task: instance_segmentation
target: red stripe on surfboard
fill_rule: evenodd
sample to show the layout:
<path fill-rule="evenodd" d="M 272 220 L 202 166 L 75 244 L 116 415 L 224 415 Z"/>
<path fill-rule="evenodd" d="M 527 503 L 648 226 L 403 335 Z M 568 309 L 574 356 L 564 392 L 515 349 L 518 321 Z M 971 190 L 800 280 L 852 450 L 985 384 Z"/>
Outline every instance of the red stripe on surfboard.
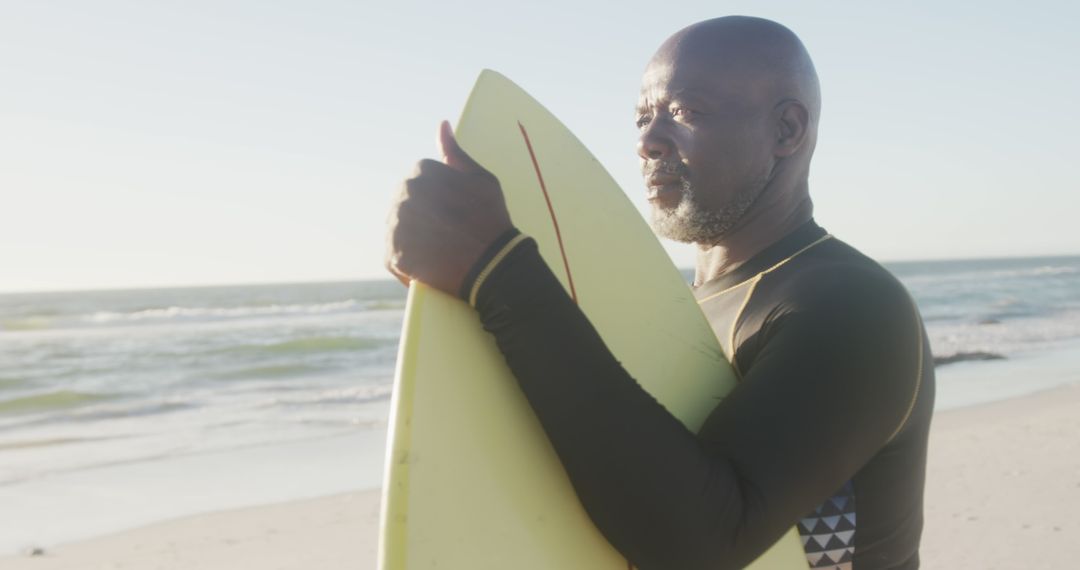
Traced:
<path fill-rule="evenodd" d="M 540 185 L 546 201 L 555 231 L 568 280 L 571 296 L 576 304 L 577 298 L 570 269 L 557 219 L 541 170 L 526 129 L 519 120 L 518 124 L 531 158 Z M 628 559 L 627 564 L 627 570 L 636 570 L 632 563 Z"/>
<path fill-rule="evenodd" d="M 577 298 L 572 276 L 561 235 L 556 215 L 549 195 L 536 157 L 527 132 L 524 126 L 518 121 L 519 128 L 522 134 L 528 150 L 543 193 L 546 201 L 553 224 L 568 280 L 571 296 L 575 303 L 577 303 Z"/>

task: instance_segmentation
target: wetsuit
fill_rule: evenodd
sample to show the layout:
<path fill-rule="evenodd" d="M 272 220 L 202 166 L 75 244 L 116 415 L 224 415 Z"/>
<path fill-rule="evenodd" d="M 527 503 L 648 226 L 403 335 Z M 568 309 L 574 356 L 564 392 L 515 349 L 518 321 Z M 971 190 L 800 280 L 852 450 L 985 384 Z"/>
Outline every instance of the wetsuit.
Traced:
<path fill-rule="evenodd" d="M 885 269 L 810 221 L 726 275 L 697 287 L 695 293 L 740 381 L 694 434 L 661 406 L 629 376 L 541 258 L 533 240 L 503 236 L 476 265 L 463 291 L 481 276 L 472 296 L 485 328 L 492 333 L 565 468 L 583 506 L 604 536 L 640 570 L 741 569 L 797 524 L 811 568 L 918 569 L 926 452 L 934 389 L 933 363 L 919 314 L 907 292 Z"/>

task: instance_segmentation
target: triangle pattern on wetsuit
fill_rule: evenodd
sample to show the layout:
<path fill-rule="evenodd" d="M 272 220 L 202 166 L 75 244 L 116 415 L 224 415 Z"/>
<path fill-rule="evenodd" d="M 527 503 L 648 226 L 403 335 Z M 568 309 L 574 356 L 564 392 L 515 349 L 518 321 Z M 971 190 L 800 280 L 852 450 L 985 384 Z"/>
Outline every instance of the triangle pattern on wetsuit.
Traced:
<path fill-rule="evenodd" d="M 836 570 L 851 570 L 855 549 L 856 519 L 854 486 L 850 481 L 833 496 L 827 499 L 811 513 L 802 519 L 798 525 L 808 563 L 812 569 L 825 568 Z"/>

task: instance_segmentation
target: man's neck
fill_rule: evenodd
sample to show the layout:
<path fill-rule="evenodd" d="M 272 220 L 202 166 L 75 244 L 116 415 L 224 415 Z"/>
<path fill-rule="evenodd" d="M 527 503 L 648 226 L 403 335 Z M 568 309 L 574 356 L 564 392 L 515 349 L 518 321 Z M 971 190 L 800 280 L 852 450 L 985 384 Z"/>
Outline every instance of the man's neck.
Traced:
<path fill-rule="evenodd" d="M 803 198 L 786 209 L 774 204 L 763 204 L 761 208 L 751 209 L 740 223 L 718 244 L 709 246 L 699 246 L 694 282 L 695 287 L 729 273 L 813 218 L 812 202 L 807 194 L 802 194 Z"/>

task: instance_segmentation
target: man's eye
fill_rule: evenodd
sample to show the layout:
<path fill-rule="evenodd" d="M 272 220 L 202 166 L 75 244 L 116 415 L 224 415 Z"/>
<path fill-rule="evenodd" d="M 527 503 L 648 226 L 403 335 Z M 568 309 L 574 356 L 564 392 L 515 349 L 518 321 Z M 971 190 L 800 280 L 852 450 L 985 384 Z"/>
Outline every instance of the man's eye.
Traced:
<path fill-rule="evenodd" d="M 650 117 L 645 115 L 644 115 L 637 118 L 635 122 L 637 128 L 641 129 L 648 125 L 650 121 Z"/>
<path fill-rule="evenodd" d="M 681 116 L 685 118 L 691 117 L 696 113 L 690 109 L 684 108 L 676 108 L 671 111 L 672 117 L 677 117 Z"/>

